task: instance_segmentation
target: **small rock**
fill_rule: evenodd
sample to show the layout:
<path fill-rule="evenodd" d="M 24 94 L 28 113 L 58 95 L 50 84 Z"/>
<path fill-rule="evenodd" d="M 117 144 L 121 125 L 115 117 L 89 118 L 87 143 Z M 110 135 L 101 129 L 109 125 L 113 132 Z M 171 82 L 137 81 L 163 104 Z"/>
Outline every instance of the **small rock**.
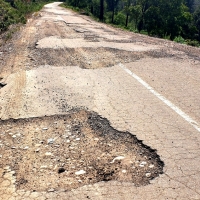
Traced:
<path fill-rule="evenodd" d="M 70 140 L 65 141 L 68 143 L 70 143 Z"/>
<path fill-rule="evenodd" d="M 56 190 L 52 188 L 47 191 L 49 192 L 54 192 Z"/>
<path fill-rule="evenodd" d="M 36 144 L 35 147 L 40 147 L 42 145 L 40 144 Z"/>
<path fill-rule="evenodd" d="M 81 140 L 79 139 L 81 138 L 76 138 L 77 141 Z"/>
<path fill-rule="evenodd" d="M 141 162 L 139 166 L 142 167 L 143 167 L 148 163 L 144 161 L 142 162 Z"/>
<path fill-rule="evenodd" d="M 53 144 L 54 143 L 54 139 L 53 138 L 49 138 L 47 141 L 48 144 Z"/>
<path fill-rule="evenodd" d="M 149 168 L 154 168 L 154 165 L 152 163 L 150 166 L 149 164 Z"/>
<path fill-rule="evenodd" d="M 146 173 L 146 175 L 145 173 L 146 177 L 150 177 L 151 175 L 151 173 Z"/>
<path fill-rule="evenodd" d="M 96 141 L 100 140 L 98 138 L 94 138 L 95 142 Z"/>
<path fill-rule="evenodd" d="M 44 127 L 43 130 L 48 130 L 48 128 L 46 127 Z"/>
<path fill-rule="evenodd" d="M 39 152 L 40 150 L 40 148 L 39 148 L 35 150 L 35 152 Z"/>
<path fill-rule="evenodd" d="M 126 170 L 122 170 L 122 173 L 126 173 L 127 171 Z"/>
<path fill-rule="evenodd" d="M 0 158 L 2 158 L 2 155 L 0 155 Z"/>
<path fill-rule="evenodd" d="M 12 138 L 16 138 L 16 135 L 12 135 Z"/>
<path fill-rule="evenodd" d="M 10 166 L 6 166 L 5 168 L 4 166 L 4 170 L 9 170 L 10 168 Z"/>
<path fill-rule="evenodd" d="M 86 171 L 82 170 L 75 172 L 76 175 L 81 175 L 86 173 Z"/>
<path fill-rule="evenodd" d="M 27 146 L 23 148 L 25 149 L 23 150 L 26 150 L 30 148 Z"/>
<path fill-rule="evenodd" d="M 52 153 L 51 152 L 47 152 L 46 151 L 45 156 L 52 156 Z"/>
<path fill-rule="evenodd" d="M 117 160 L 122 160 L 126 157 L 122 156 L 117 156 L 119 157 L 115 157 L 110 163 L 114 163 L 116 159 Z"/>
<path fill-rule="evenodd" d="M 39 168 L 43 169 L 46 169 L 47 167 L 48 166 L 44 165 Z"/>

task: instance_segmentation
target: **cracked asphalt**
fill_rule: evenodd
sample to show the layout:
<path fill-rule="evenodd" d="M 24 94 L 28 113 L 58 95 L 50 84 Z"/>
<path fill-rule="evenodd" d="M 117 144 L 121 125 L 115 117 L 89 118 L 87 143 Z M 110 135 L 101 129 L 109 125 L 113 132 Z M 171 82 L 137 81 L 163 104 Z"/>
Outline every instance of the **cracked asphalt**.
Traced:
<path fill-rule="evenodd" d="M 42 191 L 21 189 L 16 186 L 17 177 L 14 170 L 10 165 L 0 168 L 0 199 L 71 199 L 111 199 L 121 200 L 128 199 L 132 200 L 137 199 L 159 199 L 196 200 L 200 199 L 200 146 L 199 131 L 190 123 L 142 85 L 139 81 L 122 69 L 121 64 L 127 69 L 138 76 L 160 94 L 180 109 L 195 121 L 197 128 L 200 123 L 200 58 L 200 49 L 178 44 L 169 41 L 123 31 L 101 23 L 96 22 L 89 18 L 58 6 L 61 3 L 53 3 L 45 6 L 41 12 L 31 18 L 26 26 L 22 28 L 18 36 L 13 42 L 12 48 L 8 51 L 2 51 L 0 62 L 0 83 L 4 86 L 0 88 L 0 116 L 2 121 L 12 119 L 21 119 L 58 115 L 66 115 L 74 107 L 92 111 L 107 119 L 115 130 L 132 133 L 146 145 L 156 150 L 164 164 L 163 173 L 154 179 L 150 180 L 150 184 L 137 187 L 133 183 L 120 180 L 102 181 L 95 183 L 82 185 L 73 189 L 61 188 L 56 190 Z M 0 145 L 0 154 L 2 155 L 2 145 Z M 2 143 L 2 133 L 1 131 L 0 143 Z"/>

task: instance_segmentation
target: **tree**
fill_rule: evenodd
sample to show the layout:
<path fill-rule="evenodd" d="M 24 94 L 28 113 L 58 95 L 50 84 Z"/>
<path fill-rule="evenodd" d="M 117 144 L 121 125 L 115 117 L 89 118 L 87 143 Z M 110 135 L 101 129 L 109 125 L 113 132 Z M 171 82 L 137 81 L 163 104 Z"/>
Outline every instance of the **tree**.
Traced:
<path fill-rule="evenodd" d="M 131 14 L 132 17 L 134 22 L 135 27 L 135 31 L 137 29 L 139 20 L 141 18 L 142 14 L 142 7 L 140 5 L 137 5 L 133 6 L 130 8 Z"/>
<path fill-rule="evenodd" d="M 195 12 L 194 15 L 194 22 L 197 28 L 198 32 L 198 39 L 200 42 L 200 5 Z"/>
<path fill-rule="evenodd" d="M 100 11 L 99 20 L 102 21 L 104 20 L 104 0 L 100 0 Z"/>
<path fill-rule="evenodd" d="M 106 0 L 107 4 L 107 11 L 111 11 L 112 13 L 111 18 L 111 22 L 114 23 L 114 19 L 115 13 L 116 8 L 119 2 L 119 0 Z"/>
<path fill-rule="evenodd" d="M 187 7 L 189 8 L 190 13 L 192 13 L 194 9 L 194 0 L 184 0 L 187 2 L 185 2 Z"/>

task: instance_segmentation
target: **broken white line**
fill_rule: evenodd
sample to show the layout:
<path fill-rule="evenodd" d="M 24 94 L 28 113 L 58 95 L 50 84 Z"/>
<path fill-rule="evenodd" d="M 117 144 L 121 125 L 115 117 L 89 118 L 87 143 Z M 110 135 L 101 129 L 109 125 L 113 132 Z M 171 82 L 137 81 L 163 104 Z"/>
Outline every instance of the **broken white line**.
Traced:
<path fill-rule="evenodd" d="M 119 66 L 130 75 L 140 83 L 153 94 L 168 106 L 178 114 L 185 120 L 189 123 L 199 132 L 200 132 L 200 128 L 199 124 L 188 115 L 175 105 L 170 101 L 156 91 L 147 83 L 138 76 L 125 67 L 124 65 L 120 63 Z"/>

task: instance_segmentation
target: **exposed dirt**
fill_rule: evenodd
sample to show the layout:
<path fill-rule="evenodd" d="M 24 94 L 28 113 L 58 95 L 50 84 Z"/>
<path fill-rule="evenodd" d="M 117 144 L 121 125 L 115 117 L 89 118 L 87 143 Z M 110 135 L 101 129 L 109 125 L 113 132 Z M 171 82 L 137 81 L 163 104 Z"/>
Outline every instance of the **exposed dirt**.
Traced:
<path fill-rule="evenodd" d="M 133 135 L 127 132 L 119 132 L 111 127 L 107 119 L 102 118 L 98 114 L 84 110 L 78 110 L 74 109 L 67 115 L 54 116 L 38 118 L 22 119 L 15 120 L 13 119 L 0 122 L 0 138 L 1 144 L 0 152 L 1 156 L 0 163 L 1 168 L 8 166 L 16 172 L 16 185 L 18 189 L 22 189 L 38 191 L 42 191 L 52 189 L 64 189 L 68 190 L 79 187 L 83 185 L 94 183 L 101 181 L 106 181 L 115 180 L 127 182 L 132 182 L 137 186 L 146 185 L 152 179 L 158 176 L 162 173 L 163 167 L 163 163 L 154 150 L 144 144 Z"/>

